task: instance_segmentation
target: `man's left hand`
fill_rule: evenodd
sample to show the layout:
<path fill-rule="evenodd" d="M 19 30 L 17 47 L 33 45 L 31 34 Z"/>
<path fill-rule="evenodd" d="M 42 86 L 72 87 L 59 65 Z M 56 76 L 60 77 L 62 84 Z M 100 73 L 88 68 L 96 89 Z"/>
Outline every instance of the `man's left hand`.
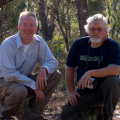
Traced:
<path fill-rule="evenodd" d="M 41 68 L 39 71 L 36 81 L 36 85 L 37 89 L 44 89 L 45 86 L 47 86 L 46 73 L 47 69 L 46 71 L 46 68 Z"/>
<path fill-rule="evenodd" d="M 91 77 L 90 72 L 89 71 L 85 73 L 78 82 L 77 86 L 79 89 L 83 89 L 87 86 L 88 82 L 88 81 Z"/>
<path fill-rule="evenodd" d="M 43 102 L 44 102 L 45 96 L 42 90 L 38 89 L 34 90 L 34 91 L 36 95 L 36 102 L 40 103 Z"/>

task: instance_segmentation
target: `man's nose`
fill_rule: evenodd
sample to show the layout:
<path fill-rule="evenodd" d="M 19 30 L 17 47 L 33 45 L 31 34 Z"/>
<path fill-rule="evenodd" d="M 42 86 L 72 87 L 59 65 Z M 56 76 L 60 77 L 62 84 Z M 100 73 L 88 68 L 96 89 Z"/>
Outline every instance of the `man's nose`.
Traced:
<path fill-rule="evenodd" d="M 94 33 L 98 33 L 99 31 L 100 30 L 96 29 L 95 28 Z"/>
<path fill-rule="evenodd" d="M 26 28 L 29 29 L 32 27 L 30 25 L 26 25 Z"/>

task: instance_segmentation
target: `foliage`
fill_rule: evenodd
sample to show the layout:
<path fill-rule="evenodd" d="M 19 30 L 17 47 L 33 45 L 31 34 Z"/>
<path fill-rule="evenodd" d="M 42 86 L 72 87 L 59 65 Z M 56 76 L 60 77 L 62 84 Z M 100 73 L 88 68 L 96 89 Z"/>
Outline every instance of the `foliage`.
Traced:
<path fill-rule="evenodd" d="M 91 15 L 99 13 L 98 12 L 99 2 L 96 0 L 88 0 L 88 3 L 89 11 Z"/>
<path fill-rule="evenodd" d="M 23 8 L 25 8 L 25 6 L 24 2 L 23 2 L 19 0 L 17 1 L 13 1 L 4 6 L 4 9 L 0 9 L 0 29 L 1 27 L 0 32 L 0 38 L 2 42 L 3 40 L 4 39 L 9 36 L 12 35 L 12 34 L 17 32 L 17 28 L 18 18 L 20 13 Z"/>
<path fill-rule="evenodd" d="M 52 15 L 55 19 L 55 26 L 53 35 L 53 39 L 50 41 L 48 41 L 48 44 L 52 52 L 57 60 L 58 60 L 59 64 L 58 68 L 62 75 L 62 78 L 58 87 L 58 92 L 62 91 L 66 92 L 67 90 L 65 82 L 65 62 L 67 58 L 68 52 L 66 48 L 66 44 L 68 44 L 69 49 L 70 48 L 72 44 L 80 35 L 78 20 L 77 15 L 77 10 L 75 4 L 75 0 L 45 0 L 45 13 L 47 18 L 47 22 L 50 23 L 50 16 Z M 7 37 L 17 32 L 17 27 L 18 19 L 20 12 L 21 12 L 25 10 L 31 11 L 36 13 L 38 19 L 39 25 L 38 33 L 41 37 L 42 35 L 41 22 L 40 23 L 39 10 L 40 12 L 39 4 L 40 0 L 13 0 L 13 1 L 4 6 L 3 9 L 0 9 L 0 38 L 1 42 Z M 103 7 L 102 13 L 106 16 L 108 21 L 109 27 L 111 27 L 110 36 L 120 43 L 120 21 L 119 23 L 120 17 L 120 0 L 116 0 L 110 1 L 112 0 L 104 0 L 104 4 L 102 4 L 102 9 Z M 99 8 L 99 4 L 98 0 L 88 0 L 88 4 L 90 15 L 94 14 L 99 13 L 98 6 Z M 23 106 L 23 112 L 25 107 L 26 108 L 28 104 L 28 100 L 25 100 Z M 40 65 L 37 64 L 34 72 L 38 72 Z M 65 102 L 65 100 L 67 97 L 67 95 L 63 95 L 62 98 L 58 97 Z M 65 38 L 67 38 L 68 42 L 69 43 L 66 43 Z M 56 11 L 52 12 L 53 8 Z"/>
<path fill-rule="evenodd" d="M 106 10 L 103 11 L 103 12 L 106 16 L 107 17 L 109 26 L 111 27 L 110 36 L 113 38 L 120 44 L 120 21 L 119 23 L 120 15 L 120 10 L 119 12 L 120 8 L 119 10 L 120 4 L 120 0 L 116 0 L 112 1 L 110 0 L 106 0 L 105 3 Z"/>
<path fill-rule="evenodd" d="M 67 53 L 64 48 L 65 48 L 65 43 L 64 45 L 63 37 L 55 37 L 52 39 L 52 43 L 51 41 L 49 42 L 48 43 L 49 46 L 52 51 L 52 52 L 57 60 L 58 60 L 59 64 L 58 68 L 62 75 L 62 78 L 59 85 L 60 90 L 66 90 L 65 83 L 65 78 L 64 80 L 65 72 L 65 63 L 67 55 Z"/>
<path fill-rule="evenodd" d="M 47 21 L 50 22 L 50 15 L 53 15 L 56 21 L 55 22 L 55 26 L 54 30 L 53 39 L 52 40 L 48 42 L 49 46 L 51 49 L 54 55 L 59 62 L 59 66 L 58 68 L 62 73 L 63 77 L 62 80 L 64 81 L 65 67 L 65 63 L 67 56 L 68 52 L 66 49 L 66 42 L 65 42 L 63 32 L 64 34 L 68 41 L 68 45 L 69 49 L 70 47 L 74 41 L 76 39 L 80 36 L 79 27 L 77 17 L 77 10 L 75 4 L 75 0 L 45 0 L 45 12 L 47 17 Z M 0 33 L 0 37 L 1 41 L 7 37 L 17 32 L 17 24 L 20 11 L 21 12 L 24 10 L 28 10 L 36 13 L 38 18 L 39 25 L 39 29 L 38 34 L 41 35 L 42 35 L 41 30 L 41 26 L 39 18 L 39 10 L 40 12 L 39 4 L 40 0 L 14 0 L 13 1 L 4 6 L 4 8 L 2 9 L 0 9 L 0 28 L 1 26 Z M 120 21 L 119 23 L 120 14 L 119 10 L 120 4 L 119 0 L 115 0 L 113 1 L 109 0 L 105 0 L 104 4 L 103 5 L 103 14 L 107 17 L 109 25 L 111 28 L 110 36 L 112 37 L 119 42 L 120 34 Z M 88 0 L 89 9 L 91 14 L 94 14 L 100 11 L 98 11 L 99 2 L 96 0 Z M 62 89 L 65 88 L 65 83 L 66 82 L 62 82 L 63 88 L 61 87 Z M 38 64 L 35 71 L 39 69 L 39 68 Z M 54 9 L 56 14 L 55 14 L 51 11 Z M 58 17 L 56 16 L 57 14 L 58 16 Z"/>
<path fill-rule="evenodd" d="M 74 4 L 72 2 L 74 1 L 68 0 L 60 0 L 56 1 L 54 0 L 50 0 L 46 3 L 48 3 L 49 9 L 50 11 L 50 9 L 54 9 L 55 13 L 53 14 L 54 13 L 49 13 L 55 18 L 56 22 L 56 27 L 59 28 L 57 29 L 61 31 L 61 36 L 62 34 L 64 41 L 65 39 L 66 50 L 69 51 L 68 40 L 69 37 L 70 39 L 72 32 L 72 28 L 71 30 L 72 26 L 72 23 L 76 22 L 77 23 L 76 15 L 74 14 L 76 14 L 76 10 Z"/>
<path fill-rule="evenodd" d="M 78 22 L 77 17 L 77 11 L 74 0 L 45 0 L 45 4 L 46 4 L 45 8 L 45 12 L 47 17 L 47 21 L 50 22 L 50 15 L 53 15 L 56 21 L 55 22 L 55 27 L 54 31 L 53 38 L 52 40 L 48 42 L 49 46 L 51 49 L 54 55 L 58 61 L 59 63 L 58 69 L 62 72 L 62 82 L 60 88 L 64 89 L 65 87 L 64 77 L 65 73 L 65 63 L 67 56 L 66 44 L 64 38 L 64 37 L 61 31 L 61 26 L 64 33 L 67 38 L 68 42 L 68 47 L 70 48 L 72 44 L 80 35 Z M 37 13 L 36 14 L 38 18 L 39 26 L 38 34 L 41 35 L 42 35 L 41 29 L 41 26 L 39 18 L 39 10 L 40 12 L 39 4 L 40 0 L 26 0 L 22 1 L 20 0 L 16 1 L 14 0 L 3 7 L 5 8 L 0 10 L 0 28 L 1 26 L 0 33 L 0 37 L 1 41 L 7 37 L 17 32 L 17 24 L 20 11 L 27 10 Z M 120 29 L 120 24 L 119 20 L 120 16 L 119 8 L 120 4 L 119 0 L 114 1 L 106 0 L 103 6 L 103 14 L 107 17 L 109 25 L 111 28 L 110 36 L 114 38 L 115 40 L 119 41 L 119 37 L 120 37 L 119 33 Z M 91 11 L 88 11 L 92 14 L 98 13 L 98 9 L 99 3 L 97 0 L 88 0 L 89 10 Z M 52 9 L 56 9 L 55 10 L 57 13 L 58 17 L 57 19 L 56 14 L 52 13 Z M 38 71 L 39 67 L 39 65 L 36 65 L 36 67 L 35 71 Z"/>

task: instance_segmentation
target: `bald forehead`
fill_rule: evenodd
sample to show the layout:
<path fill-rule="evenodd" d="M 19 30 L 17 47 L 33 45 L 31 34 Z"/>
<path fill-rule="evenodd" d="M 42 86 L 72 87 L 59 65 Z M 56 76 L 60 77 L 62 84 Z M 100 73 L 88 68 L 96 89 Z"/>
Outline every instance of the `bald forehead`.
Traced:
<path fill-rule="evenodd" d="M 26 15 L 21 17 L 21 22 L 24 21 L 28 21 L 29 23 L 28 19 L 32 20 L 35 24 L 36 21 L 35 18 L 33 16 L 29 15 Z"/>

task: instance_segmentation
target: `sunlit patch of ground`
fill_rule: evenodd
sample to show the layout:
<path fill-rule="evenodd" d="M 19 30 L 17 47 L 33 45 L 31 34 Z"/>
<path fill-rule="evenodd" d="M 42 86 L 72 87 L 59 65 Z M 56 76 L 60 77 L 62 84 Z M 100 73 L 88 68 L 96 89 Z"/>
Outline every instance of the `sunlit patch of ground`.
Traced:
<path fill-rule="evenodd" d="M 50 120 L 59 120 L 59 115 L 61 111 L 62 107 L 66 102 L 67 98 L 67 94 L 68 93 L 64 92 L 55 91 L 55 92 L 52 96 L 52 97 L 49 102 L 48 105 L 47 105 L 45 110 L 42 116 L 47 119 Z M 119 102 L 116 107 L 116 109 L 114 113 L 113 120 L 120 120 L 120 102 Z M 23 119 L 19 119 L 15 116 L 13 116 L 13 120 L 21 120 Z M 90 118 L 85 120 L 94 120 L 92 119 L 94 118 L 91 119 L 91 117 L 88 117 Z"/>
<path fill-rule="evenodd" d="M 52 96 L 52 97 L 47 107 L 46 108 L 46 109 L 43 115 L 45 119 L 46 118 L 49 120 L 59 120 L 59 115 L 63 105 L 65 104 L 67 97 L 67 93 L 64 94 L 64 93 L 56 91 Z M 118 102 L 118 105 L 117 103 L 116 109 L 114 113 L 113 120 L 120 120 L 120 102 Z M 90 118 L 89 120 L 91 120 Z"/>
<path fill-rule="evenodd" d="M 116 111 L 115 109 L 113 120 L 120 120 L 120 103 L 119 101 L 116 107 Z"/>
<path fill-rule="evenodd" d="M 48 105 L 47 105 L 43 115 L 45 119 L 46 118 L 49 120 L 58 120 L 59 119 L 59 115 L 63 105 L 65 104 L 67 98 L 66 95 L 68 93 L 64 93 L 57 91 L 54 93 L 53 93 L 52 97 L 49 102 Z"/>

